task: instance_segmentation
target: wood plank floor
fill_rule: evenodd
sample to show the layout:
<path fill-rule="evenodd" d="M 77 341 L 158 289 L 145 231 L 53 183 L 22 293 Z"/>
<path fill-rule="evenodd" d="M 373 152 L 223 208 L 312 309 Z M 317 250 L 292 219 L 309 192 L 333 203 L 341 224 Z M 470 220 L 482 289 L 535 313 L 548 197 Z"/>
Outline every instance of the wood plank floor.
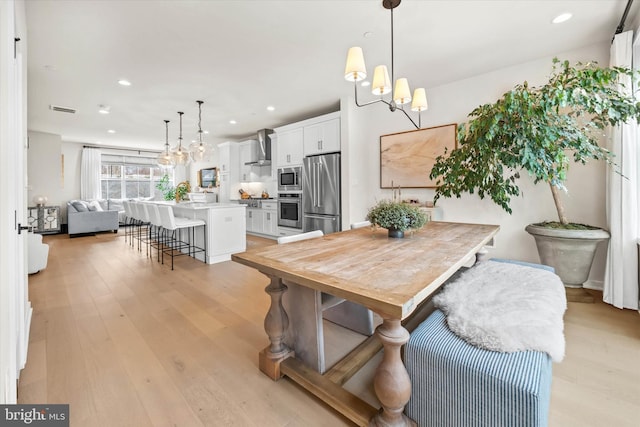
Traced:
<path fill-rule="evenodd" d="M 27 365 L 20 378 L 19 403 L 70 403 L 71 426 L 349 426 L 349 422 L 287 379 L 275 383 L 258 371 L 257 353 L 268 344 L 262 323 L 270 301 L 264 291 L 268 279 L 251 269 L 229 261 L 209 266 L 186 257 L 177 258 L 174 271 L 126 245 L 122 234 L 105 234 L 70 239 L 65 235 L 45 236 L 44 241 L 50 245 L 48 268 L 29 278 L 30 298 L 34 308 Z M 619 310 L 602 303 L 590 304 L 570 303 L 565 318 L 567 352 L 564 362 L 554 365 L 550 425 L 555 427 L 590 426 L 637 426 L 640 412 L 640 318 L 636 312 Z M 249 246 L 275 243 L 266 239 L 249 238 Z M 353 337 L 337 335 L 350 345 Z M 371 392 L 366 379 L 359 385 Z"/>

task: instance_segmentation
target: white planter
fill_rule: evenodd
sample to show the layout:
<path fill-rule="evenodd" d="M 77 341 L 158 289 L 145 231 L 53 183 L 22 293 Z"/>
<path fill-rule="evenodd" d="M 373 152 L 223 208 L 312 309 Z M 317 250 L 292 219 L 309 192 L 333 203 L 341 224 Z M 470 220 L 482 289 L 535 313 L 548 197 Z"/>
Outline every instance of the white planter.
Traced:
<path fill-rule="evenodd" d="M 570 230 L 549 228 L 531 224 L 524 229 L 534 237 L 542 264 L 552 266 L 566 287 L 581 288 L 588 278 L 597 247 L 599 242 L 608 240 L 610 234 L 605 230 L 600 229 L 590 230 Z"/>

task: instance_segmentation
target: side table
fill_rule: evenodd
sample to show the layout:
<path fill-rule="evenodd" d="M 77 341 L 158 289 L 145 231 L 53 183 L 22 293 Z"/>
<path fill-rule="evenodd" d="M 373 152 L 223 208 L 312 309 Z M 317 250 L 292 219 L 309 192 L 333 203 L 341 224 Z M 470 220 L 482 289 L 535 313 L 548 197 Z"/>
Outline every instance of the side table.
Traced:
<path fill-rule="evenodd" d="M 28 208 L 28 216 L 27 220 L 30 227 L 33 227 L 33 231 L 36 233 L 45 234 L 51 234 L 60 233 L 61 229 L 60 206 L 33 206 Z"/>

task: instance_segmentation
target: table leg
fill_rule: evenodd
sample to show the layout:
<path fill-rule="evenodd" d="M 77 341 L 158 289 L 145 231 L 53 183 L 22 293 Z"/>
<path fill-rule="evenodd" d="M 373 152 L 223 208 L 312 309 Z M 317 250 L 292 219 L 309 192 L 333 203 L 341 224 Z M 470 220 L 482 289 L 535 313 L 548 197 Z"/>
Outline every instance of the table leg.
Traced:
<path fill-rule="evenodd" d="M 265 318 L 264 325 L 267 334 L 271 343 L 269 347 L 265 348 L 259 355 L 259 366 L 261 371 L 270 377 L 275 380 L 279 379 L 282 375 L 280 371 L 280 363 L 287 358 L 292 356 L 293 352 L 284 344 L 285 334 L 288 327 L 289 321 L 287 314 L 282 305 L 282 297 L 287 288 L 279 277 L 268 275 L 271 281 L 265 290 L 271 296 L 271 304 L 268 312 Z"/>
<path fill-rule="evenodd" d="M 409 339 L 409 333 L 401 324 L 400 319 L 389 319 L 385 318 L 380 326 L 376 329 L 376 333 L 384 348 L 383 359 L 377 369 L 374 379 L 374 388 L 382 407 L 381 411 L 371 419 L 370 426 L 382 427 L 393 426 L 416 426 L 417 424 L 402 413 L 411 395 L 411 384 L 409 376 L 401 358 L 400 349 Z"/>

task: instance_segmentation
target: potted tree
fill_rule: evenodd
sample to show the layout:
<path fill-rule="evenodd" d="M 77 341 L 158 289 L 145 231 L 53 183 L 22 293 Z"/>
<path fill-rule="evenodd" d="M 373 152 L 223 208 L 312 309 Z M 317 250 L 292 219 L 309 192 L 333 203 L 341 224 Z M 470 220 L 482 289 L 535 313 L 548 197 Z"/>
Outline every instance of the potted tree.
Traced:
<path fill-rule="evenodd" d="M 566 190 L 565 184 L 567 170 L 572 160 L 583 164 L 590 160 L 602 160 L 613 164 L 612 154 L 599 143 L 606 127 L 640 118 L 640 106 L 633 97 L 622 93 L 618 88 L 620 77 L 637 77 L 633 71 L 624 67 L 601 68 L 596 63 L 574 64 L 553 58 L 553 71 L 547 83 L 538 87 L 530 87 L 527 82 L 517 85 L 495 102 L 477 107 L 469 115 L 469 122 L 458 126 L 459 148 L 452 151 L 448 157 L 438 156 L 430 175 L 437 185 L 434 201 L 442 197 L 458 197 L 465 192 L 478 194 L 481 198 L 488 197 L 511 215 L 510 198 L 519 195 L 518 179 L 523 170 L 537 183 L 549 185 L 558 215 L 558 221 L 528 225 L 525 230 L 535 237 L 541 261 L 554 267 L 567 287 L 582 287 L 588 276 L 598 242 L 609 238 L 608 232 L 598 228 L 569 222 L 559 193 Z"/>
<path fill-rule="evenodd" d="M 366 219 L 375 225 L 384 228 L 388 229 L 388 236 L 394 238 L 400 238 L 404 237 L 404 231 L 412 229 L 420 229 L 426 222 L 426 215 L 417 207 L 403 202 L 384 200 L 379 202 L 369 210 Z"/>

